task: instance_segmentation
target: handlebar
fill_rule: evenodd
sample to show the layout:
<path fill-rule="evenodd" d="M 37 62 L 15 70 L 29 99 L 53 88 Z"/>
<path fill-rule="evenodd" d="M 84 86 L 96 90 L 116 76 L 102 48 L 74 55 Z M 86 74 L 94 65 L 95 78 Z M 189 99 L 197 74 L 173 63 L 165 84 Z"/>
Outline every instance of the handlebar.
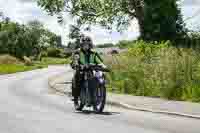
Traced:
<path fill-rule="evenodd" d="M 88 64 L 90 65 L 80 65 L 79 68 L 80 71 L 89 71 L 93 70 L 98 71 L 109 72 L 111 71 L 107 68 L 104 68 L 100 65 Z"/>

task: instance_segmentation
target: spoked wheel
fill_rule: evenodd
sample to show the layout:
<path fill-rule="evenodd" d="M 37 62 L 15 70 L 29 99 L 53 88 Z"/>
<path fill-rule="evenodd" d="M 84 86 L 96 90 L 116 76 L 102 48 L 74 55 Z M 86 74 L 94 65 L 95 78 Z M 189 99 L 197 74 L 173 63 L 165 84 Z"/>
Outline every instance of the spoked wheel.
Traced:
<path fill-rule="evenodd" d="M 84 107 L 86 103 L 85 100 L 86 102 L 85 98 L 86 99 L 85 89 L 81 88 L 80 96 L 74 100 L 74 105 L 76 110 L 78 111 L 82 111 L 82 110 Z"/>
<path fill-rule="evenodd" d="M 83 111 L 82 110 L 84 106 L 84 102 L 83 104 L 80 97 L 79 97 L 75 99 L 74 100 L 74 104 L 75 110 L 79 111 Z"/>
<path fill-rule="evenodd" d="M 75 110 L 79 111 L 83 111 L 82 110 L 84 106 L 85 105 L 81 99 L 82 99 L 80 95 L 79 97 L 75 98 L 77 97 L 74 97 L 74 104 Z M 73 77 L 72 82 L 72 93 L 73 95 L 73 90 L 75 90 L 75 80 Z"/>
<path fill-rule="evenodd" d="M 102 113 L 104 109 L 106 101 L 106 88 L 103 86 L 98 87 L 95 91 L 95 102 L 93 106 L 95 112 L 98 113 Z"/>

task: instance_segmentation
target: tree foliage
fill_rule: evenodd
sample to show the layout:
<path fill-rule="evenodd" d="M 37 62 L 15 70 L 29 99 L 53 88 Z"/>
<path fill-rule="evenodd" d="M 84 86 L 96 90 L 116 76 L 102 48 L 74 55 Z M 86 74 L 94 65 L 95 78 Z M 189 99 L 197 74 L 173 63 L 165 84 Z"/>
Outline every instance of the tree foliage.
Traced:
<path fill-rule="evenodd" d="M 81 31 L 79 26 L 75 25 L 70 25 L 70 31 L 68 36 L 70 40 L 70 42 L 68 44 L 68 48 L 72 49 L 76 49 L 80 47 L 80 41 L 81 39 L 84 35 Z"/>
<path fill-rule="evenodd" d="M 103 44 L 100 44 L 95 47 L 99 48 L 107 48 L 114 47 L 114 44 L 112 43 L 107 43 Z"/>
<path fill-rule="evenodd" d="M 146 0 L 145 13 L 144 17 L 146 21 L 144 23 L 144 35 L 145 40 L 174 40 L 178 38 L 182 38 L 186 35 L 187 29 L 186 31 L 185 25 L 183 21 L 180 8 L 178 6 L 177 1 L 179 0 L 161 0 L 163 1 L 155 0 Z"/>
<path fill-rule="evenodd" d="M 57 43 L 55 39 L 57 36 L 53 33 L 45 29 L 39 21 L 32 21 L 27 24 L 28 25 L 23 25 L 16 23 L 10 21 L 10 19 L 5 19 L 3 18 L 8 18 L 1 15 L 3 17 L 2 21 L 0 21 L 1 26 L 0 29 L 0 54 L 10 54 L 16 57 L 23 59 L 23 56 L 28 56 L 26 57 L 33 56 L 38 56 L 43 49 L 44 47 L 48 47 L 50 45 L 56 45 L 56 43 Z M 49 43 L 48 44 L 48 45 L 45 44 Z"/>
<path fill-rule="evenodd" d="M 130 24 L 132 20 L 137 19 L 139 26 L 142 39 L 149 40 L 171 40 L 175 37 L 183 36 L 185 32 L 184 25 L 182 19 L 181 13 L 177 3 L 180 0 L 161 0 L 163 1 L 157 0 L 53 0 L 55 1 L 49 0 L 38 0 L 38 4 L 51 14 L 58 13 L 62 11 L 65 11 L 71 14 L 77 21 L 77 25 L 85 25 L 98 24 L 108 29 L 111 29 L 116 26 L 118 30 L 121 31 L 127 28 Z"/>

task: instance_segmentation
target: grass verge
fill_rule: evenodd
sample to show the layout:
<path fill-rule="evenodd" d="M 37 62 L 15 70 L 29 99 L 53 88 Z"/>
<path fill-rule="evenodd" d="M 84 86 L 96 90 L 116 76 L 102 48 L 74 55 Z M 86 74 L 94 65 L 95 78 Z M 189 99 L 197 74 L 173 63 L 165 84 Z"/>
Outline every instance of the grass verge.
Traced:
<path fill-rule="evenodd" d="M 111 57 L 107 57 L 105 61 L 107 65 L 111 68 L 112 72 L 107 75 L 109 83 L 108 85 L 109 91 L 119 93 L 139 96 L 158 97 L 173 100 L 200 102 L 200 55 L 198 50 L 191 49 L 185 48 L 177 48 L 170 46 L 169 42 L 165 42 L 155 45 L 150 43 L 140 42 L 136 43 L 138 44 L 134 44 L 129 48 L 127 53 L 126 53 Z"/>
<path fill-rule="evenodd" d="M 0 74 L 9 74 L 19 72 L 27 71 L 36 69 L 41 68 L 41 67 L 33 65 L 34 66 L 26 66 L 23 64 L 0 64 Z"/>
<path fill-rule="evenodd" d="M 33 65 L 28 66 L 21 62 L 10 64 L 11 63 L 7 64 L 2 64 L 1 62 L 0 67 L 0 74 L 9 74 L 18 72 L 22 72 L 36 69 L 39 69 L 44 68 L 49 66 L 47 65 L 54 65 L 63 64 L 67 64 L 70 62 L 68 61 L 70 60 L 61 58 L 57 58 L 45 57 L 47 58 L 43 58 L 42 61 L 35 61 L 33 64 Z"/>

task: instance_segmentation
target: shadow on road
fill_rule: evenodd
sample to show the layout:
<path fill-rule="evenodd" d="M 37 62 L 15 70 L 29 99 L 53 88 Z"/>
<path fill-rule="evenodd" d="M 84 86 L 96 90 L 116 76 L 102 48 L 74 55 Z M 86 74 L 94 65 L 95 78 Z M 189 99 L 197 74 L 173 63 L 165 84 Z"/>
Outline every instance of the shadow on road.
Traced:
<path fill-rule="evenodd" d="M 67 82 L 61 82 L 55 84 L 65 85 L 72 84 L 72 81 L 65 81 Z"/>
<path fill-rule="evenodd" d="M 95 111 L 87 110 L 82 110 L 84 111 L 76 112 L 76 113 L 88 115 L 92 114 L 101 115 L 109 116 L 112 115 L 117 115 L 121 113 L 117 112 L 108 112 L 96 113 Z"/>

